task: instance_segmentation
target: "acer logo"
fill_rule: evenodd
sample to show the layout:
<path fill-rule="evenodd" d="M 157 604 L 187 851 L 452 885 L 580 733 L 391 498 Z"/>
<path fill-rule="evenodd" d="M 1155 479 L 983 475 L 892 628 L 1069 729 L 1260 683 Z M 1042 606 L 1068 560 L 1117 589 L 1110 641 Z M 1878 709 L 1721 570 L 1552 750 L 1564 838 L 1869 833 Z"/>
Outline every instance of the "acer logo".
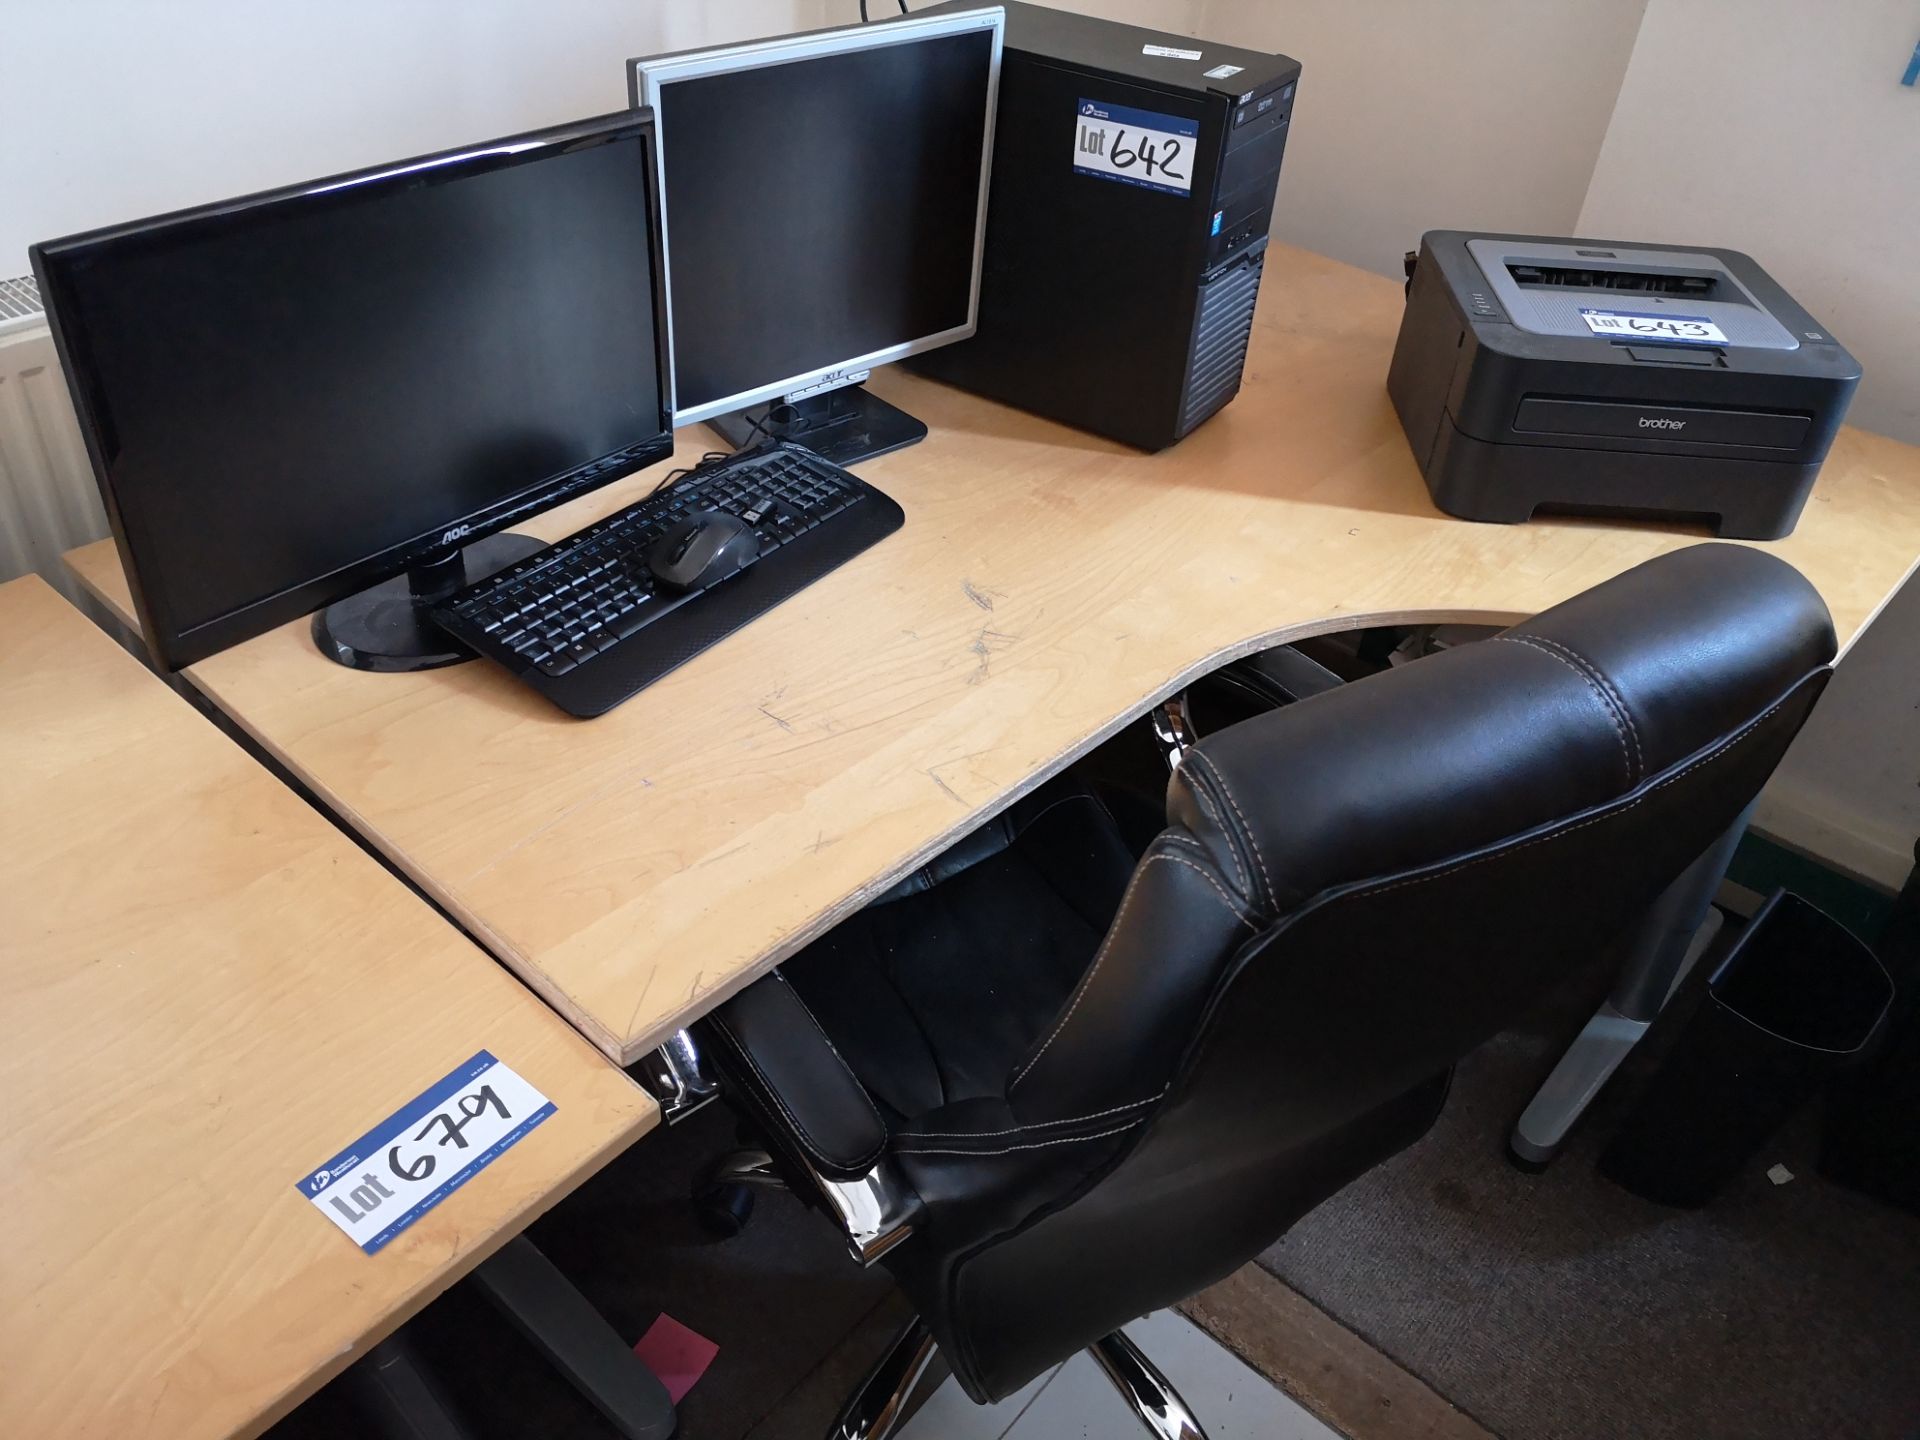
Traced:
<path fill-rule="evenodd" d="M 1669 430 L 1676 431 L 1684 428 L 1688 422 L 1669 418 L 1641 417 L 1638 422 L 1640 428 L 1659 430 Z"/>
<path fill-rule="evenodd" d="M 471 524 L 461 524 L 444 531 L 441 544 L 448 544 L 464 537 L 471 533 Z"/>

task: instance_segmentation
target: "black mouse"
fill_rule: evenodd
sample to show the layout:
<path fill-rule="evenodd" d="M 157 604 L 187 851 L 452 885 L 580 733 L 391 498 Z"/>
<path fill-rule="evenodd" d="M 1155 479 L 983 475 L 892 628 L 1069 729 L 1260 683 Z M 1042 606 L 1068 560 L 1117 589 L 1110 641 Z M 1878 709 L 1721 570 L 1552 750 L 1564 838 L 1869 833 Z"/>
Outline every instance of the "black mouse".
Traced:
<path fill-rule="evenodd" d="M 719 511 L 698 511 L 675 523 L 648 551 L 648 568 L 662 587 L 673 592 L 682 592 L 703 586 L 735 573 L 759 556 L 759 538 L 741 518 Z"/>

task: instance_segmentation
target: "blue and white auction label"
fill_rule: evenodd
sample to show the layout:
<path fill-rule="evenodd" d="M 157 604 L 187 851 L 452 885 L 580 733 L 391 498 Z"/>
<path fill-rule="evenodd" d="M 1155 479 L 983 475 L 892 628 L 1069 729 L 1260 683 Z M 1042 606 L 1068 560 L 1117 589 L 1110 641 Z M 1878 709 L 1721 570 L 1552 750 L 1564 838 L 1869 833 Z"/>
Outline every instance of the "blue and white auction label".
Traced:
<path fill-rule="evenodd" d="M 1728 339 L 1718 326 L 1706 317 L 1659 312 L 1628 312 L 1582 307 L 1580 313 L 1590 331 L 1599 335 L 1643 338 L 1666 342 L 1709 344 L 1727 344 Z"/>
<path fill-rule="evenodd" d="M 510 1068 L 483 1050 L 299 1182 L 297 1189 L 368 1254 L 375 1253 L 556 1111 L 553 1103 Z"/>
<path fill-rule="evenodd" d="M 1182 195 L 1191 194 L 1192 163 L 1197 146 L 1198 122 L 1182 117 L 1084 99 L 1078 101 L 1073 168 L 1080 173 Z"/>

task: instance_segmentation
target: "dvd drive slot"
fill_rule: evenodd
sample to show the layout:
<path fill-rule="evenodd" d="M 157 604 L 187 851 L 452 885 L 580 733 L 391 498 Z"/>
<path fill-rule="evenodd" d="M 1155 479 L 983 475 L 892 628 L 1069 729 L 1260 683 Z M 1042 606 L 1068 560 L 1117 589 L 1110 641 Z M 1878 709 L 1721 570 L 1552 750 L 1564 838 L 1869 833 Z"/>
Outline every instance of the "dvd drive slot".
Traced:
<path fill-rule="evenodd" d="M 1518 406 L 1513 427 L 1517 432 L 1792 450 L 1803 445 L 1811 418 L 1801 415 L 1622 402 L 1526 398 Z"/>

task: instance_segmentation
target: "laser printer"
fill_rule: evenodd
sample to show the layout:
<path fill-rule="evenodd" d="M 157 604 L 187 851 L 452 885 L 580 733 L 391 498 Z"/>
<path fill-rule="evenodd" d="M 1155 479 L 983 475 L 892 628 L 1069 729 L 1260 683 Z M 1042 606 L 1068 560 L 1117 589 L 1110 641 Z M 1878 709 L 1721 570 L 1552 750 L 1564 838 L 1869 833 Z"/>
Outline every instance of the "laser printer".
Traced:
<path fill-rule="evenodd" d="M 1854 357 L 1751 258 L 1737 251 L 1567 238 L 1432 231 L 1408 260 L 1407 304 L 1388 376 L 1388 391 L 1436 505 L 1466 519 L 1514 523 L 1543 511 L 1702 521 L 1726 538 L 1775 539 L 1792 531 L 1862 373 Z"/>

